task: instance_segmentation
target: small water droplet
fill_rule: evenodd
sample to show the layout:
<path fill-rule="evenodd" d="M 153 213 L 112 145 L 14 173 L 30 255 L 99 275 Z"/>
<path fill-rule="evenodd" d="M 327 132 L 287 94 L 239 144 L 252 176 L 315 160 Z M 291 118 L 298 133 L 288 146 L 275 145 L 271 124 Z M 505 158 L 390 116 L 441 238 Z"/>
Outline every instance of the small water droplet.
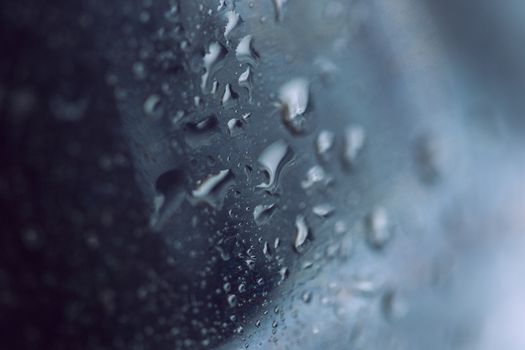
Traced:
<path fill-rule="evenodd" d="M 335 140 L 335 133 L 332 132 L 327 130 L 322 130 L 318 135 L 316 139 L 315 146 L 317 154 L 321 159 L 326 159 L 327 157 L 327 153 L 333 148 Z"/>
<path fill-rule="evenodd" d="M 287 267 L 282 267 L 279 271 L 280 281 L 278 282 L 283 282 L 288 276 L 289 272 Z"/>
<path fill-rule="evenodd" d="M 243 122 L 241 119 L 233 118 L 227 122 L 228 130 L 229 134 L 233 137 L 238 135 L 242 133 L 243 129 Z"/>
<path fill-rule="evenodd" d="M 349 169 L 353 167 L 355 163 L 357 157 L 364 145 L 366 136 L 365 132 L 363 127 L 358 126 L 351 126 L 346 129 L 344 135 L 344 145 L 342 157 L 344 166 Z"/>
<path fill-rule="evenodd" d="M 323 203 L 318 205 L 317 205 L 312 208 L 313 213 L 319 216 L 324 218 L 330 216 L 335 211 L 335 207 L 332 205 L 328 203 Z"/>
<path fill-rule="evenodd" d="M 282 21 L 283 15 L 283 7 L 287 0 L 273 0 L 273 2 L 275 10 L 275 18 L 278 22 Z"/>
<path fill-rule="evenodd" d="M 152 93 L 145 101 L 143 105 L 143 109 L 146 114 L 147 115 L 154 118 L 159 118 L 163 116 L 164 110 L 162 105 L 162 101 L 159 95 L 153 94 Z"/>
<path fill-rule="evenodd" d="M 230 294 L 229 296 L 228 294 L 227 300 L 230 306 L 231 307 L 235 307 L 237 304 L 237 299 L 236 295 L 232 294 Z"/>
<path fill-rule="evenodd" d="M 252 76 L 250 67 L 246 67 L 248 68 L 239 76 L 238 83 L 240 87 L 245 88 L 248 92 L 250 102 L 252 99 Z"/>
<path fill-rule="evenodd" d="M 231 289 L 231 284 L 228 282 L 226 282 L 223 286 L 223 288 L 225 292 L 229 292 Z"/>
<path fill-rule="evenodd" d="M 224 108 L 231 108 L 235 106 L 238 95 L 232 88 L 230 84 L 226 84 L 224 92 L 221 103 Z"/>
<path fill-rule="evenodd" d="M 315 165 L 307 171 L 306 179 L 301 182 L 301 187 L 306 190 L 312 188 L 313 186 L 320 185 L 325 186 L 329 184 L 333 179 L 329 176 L 328 176 L 322 167 L 318 165 Z"/>
<path fill-rule="evenodd" d="M 245 35 L 240 41 L 236 48 L 236 57 L 239 62 L 248 64 L 252 66 L 256 66 L 259 55 L 253 47 L 253 35 Z"/>
<path fill-rule="evenodd" d="M 238 287 L 239 294 L 240 293 L 244 293 L 246 291 L 246 287 L 245 284 L 241 283 Z"/>
<path fill-rule="evenodd" d="M 267 259 L 271 259 L 272 256 L 270 248 L 268 242 L 265 242 L 263 246 L 263 253 Z"/>
<path fill-rule="evenodd" d="M 398 295 L 394 290 L 391 289 L 386 291 L 382 297 L 381 302 L 381 308 L 385 318 L 389 321 L 393 321 L 397 319 L 403 318 L 408 312 L 408 307 L 405 300 Z"/>
<path fill-rule="evenodd" d="M 310 303 L 312 299 L 312 292 L 308 291 L 303 291 L 301 295 L 301 298 L 304 303 Z"/>
<path fill-rule="evenodd" d="M 259 226 L 268 222 L 273 214 L 276 207 L 276 203 L 271 203 L 273 204 L 261 205 L 257 205 L 254 209 L 253 214 L 254 220 L 258 226 Z"/>
<path fill-rule="evenodd" d="M 296 234 L 294 242 L 294 247 L 296 252 L 300 253 L 307 238 L 308 238 L 309 232 L 305 217 L 302 215 L 298 215 L 295 220 Z"/>
<path fill-rule="evenodd" d="M 287 143 L 283 140 L 278 140 L 267 147 L 259 156 L 258 161 L 262 166 L 264 171 L 268 174 L 268 183 L 263 183 L 258 185 L 257 188 L 267 189 L 271 191 L 276 189 L 280 173 L 289 158 L 286 156 L 292 153 Z"/>
<path fill-rule="evenodd" d="M 377 207 L 367 216 L 365 224 L 366 224 L 367 241 L 373 249 L 382 249 L 391 236 L 389 225 L 387 211 L 381 207 Z"/>
<path fill-rule="evenodd" d="M 281 113 L 284 124 L 292 133 L 302 133 L 305 131 L 306 121 L 303 115 L 305 113 L 308 106 L 309 94 L 309 84 L 307 80 L 303 78 L 296 78 L 282 85 L 279 91 L 279 97 L 281 104 Z"/>

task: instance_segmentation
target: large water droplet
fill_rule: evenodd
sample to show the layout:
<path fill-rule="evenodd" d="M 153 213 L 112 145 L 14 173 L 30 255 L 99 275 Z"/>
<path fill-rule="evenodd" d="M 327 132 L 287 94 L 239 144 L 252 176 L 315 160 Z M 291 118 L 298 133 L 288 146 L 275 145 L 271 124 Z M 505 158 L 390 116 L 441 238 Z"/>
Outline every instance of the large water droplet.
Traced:
<path fill-rule="evenodd" d="M 359 126 L 351 126 L 346 129 L 344 135 L 344 145 L 342 157 L 343 161 L 345 167 L 350 168 L 354 166 L 357 157 L 360 151 L 363 147 L 365 142 L 366 135 L 364 129 Z"/>
<path fill-rule="evenodd" d="M 255 66 L 259 57 L 258 53 L 255 50 L 252 43 L 253 39 L 253 35 L 247 35 L 241 39 L 236 49 L 236 57 L 240 63 L 246 63 L 252 65 L 250 66 Z"/>
<path fill-rule="evenodd" d="M 305 242 L 308 237 L 309 233 L 309 229 L 307 225 L 305 217 L 302 215 L 298 215 L 295 220 L 296 234 L 294 242 L 294 245 L 295 251 L 299 253 L 302 252 L 302 249 Z"/>
<path fill-rule="evenodd" d="M 267 147 L 261 154 L 258 159 L 258 161 L 262 166 L 268 176 L 268 183 L 263 183 L 257 186 L 257 188 L 268 189 L 269 191 L 276 189 L 280 173 L 287 161 L 288 155 L 290 155 L 291 151 L 287 143 L 283 140 L 278 140 Z"/>
<path fill-rule="evenodd" d="M 207 54 L 206 52 L 203 59 L 204 63 L 205 72 L 202 77 L 201 87 L 204 92 L 206 88 L 208 83 L 208 80 L 212 78 L 213 74 L 219 69 L 222 64 L 222 62 L 227 53 L 227 49 L 218 42 L 214 42 L 210 44 Z"/>
<path fill-rule="evenodd" d="M 233 177 L 233 173 L 228 169 L 222 170 L 217 174 L 211 175 L 202 181 L 200 183 L 195 190 L 192 191 L 192 196 L 195 203 L 203 202 L 208 204 L 213 207 L 218 208 L 222 205 L 222 201 L 224 193 L 228 187 L 227 185 L 232 181 L 230 181 Z"/>
<path fill-rule="evenodd" d="M 279 97 L 281 104 L 281 113 L 284 124 L 292 133 L 301 133 L 305 131 L 305 127 L 306 121 L 303 115 L 308 107 L 309 93 L 309 84 L 307 80 L 302 78 L 296 78 L 286 83 L 280 88 Z"/>
<path fill-rule="evenodd" d="M 271 203 L 273 204 L 263 205 L 257 205 L 254 209 L 253 214 L 254 220 L 258 226 L 259 226 L 268 222 L 273 214 L 276 207 L 276 203 Z"/>

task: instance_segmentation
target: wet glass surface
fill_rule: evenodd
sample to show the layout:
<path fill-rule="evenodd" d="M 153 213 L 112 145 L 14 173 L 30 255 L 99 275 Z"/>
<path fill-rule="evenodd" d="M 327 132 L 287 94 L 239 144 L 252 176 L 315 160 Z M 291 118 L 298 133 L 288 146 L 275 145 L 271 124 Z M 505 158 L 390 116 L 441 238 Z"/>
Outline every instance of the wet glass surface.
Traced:
<path fill-rule="evenodd" d="M 18 0 L 0 4 L 0 71 L 1 157 L 0 324 L 7 334 L 0 346 L 7 349 L 488 349 L 523 349 L 525 339 L 519 329 L 525 315 L 521 299 L 525 286 L 521 276 L 525 209 L 524 104 L 523 5 L 516 1 L 355 0 L 351 1 L 277 0 L 49 1 Z"/>

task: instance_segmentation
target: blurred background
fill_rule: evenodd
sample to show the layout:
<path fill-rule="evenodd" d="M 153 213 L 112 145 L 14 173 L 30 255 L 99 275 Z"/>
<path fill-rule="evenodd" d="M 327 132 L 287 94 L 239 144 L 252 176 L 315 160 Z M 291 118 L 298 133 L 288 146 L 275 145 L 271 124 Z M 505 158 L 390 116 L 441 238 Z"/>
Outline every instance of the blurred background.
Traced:
<path fill-rule="evenodd" d="M 0 4 L 0 325 L 1 349 L 440 349 L 525 349 L 525 337 L 520 327 L 525 321 L 525 236 L 525 98 L 525 4 L 516 0 L 322 0 L 113 0 L 50 1 L 6 0 Z"/>

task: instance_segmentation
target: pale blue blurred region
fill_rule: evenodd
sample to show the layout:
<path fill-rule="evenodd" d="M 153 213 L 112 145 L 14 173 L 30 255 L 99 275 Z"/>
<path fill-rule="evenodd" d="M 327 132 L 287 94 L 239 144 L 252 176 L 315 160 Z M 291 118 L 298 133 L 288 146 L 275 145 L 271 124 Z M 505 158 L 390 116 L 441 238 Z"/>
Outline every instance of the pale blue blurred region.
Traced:
<path fill-rule="evenodd" d="M 315 14 L 325 10 L 330 2 L 289 1 L 284 24 L 288 36 L 304 33 L 286 47 L 296 59 L 292 69 L 303 74 L 312 70 L 299 58 L 320 53 L 335 63 L 338 72 L 328 88 L 313 89 L 317 118 L 323 127 L 338 125 L 345 119 L 364 124 L 371 139 L 380 139 L 367 155 L 376 161 L 368 175 L 370 196 L 378 198 L 395 212 L 398 231 L 390 251 L 380 258 L 357 254 L 346 263 L 328 263 L 317 277 L 303 283 L 307 286 L 334 286 L 333 304 L 329 309 L 320 301 L 298 309 L 299 317 L 287 319 L 287 327 L 278 338 L 275 348 L 332 349 L 525 349 L 525 337 L 519 330 L 525 319 L 522 297 L 525 292 L 523 280 L 525 211 L 524 76 L 525 3 L 518 1 L 453 1 L 373 0 L 340 3 L 341 9 L 349 8 L 350 24 L 355 13 L 364 16 L 364 30 L 349 43 L 350 51 L 338 51 L 338 41 L 323 40 L 323 35 L 332 36 L 343 22 L 317 22 Z M 345 292 L 355 271 L 365 271 L 400 288 L 406 313 L 398 320 L 386 323 L 380 316 L 380 304 L 369 305 L 354 294 Z M 441 183 L 430 189 L 422 189 L 407 166 L 406 151 L 420 134 L 429 134 L 439 141 Z M 271 327 L 256 332 L 251 343 L 266 348 Z M 289 300 L 289 307 L 295 310 L 297 301 Z"/>

